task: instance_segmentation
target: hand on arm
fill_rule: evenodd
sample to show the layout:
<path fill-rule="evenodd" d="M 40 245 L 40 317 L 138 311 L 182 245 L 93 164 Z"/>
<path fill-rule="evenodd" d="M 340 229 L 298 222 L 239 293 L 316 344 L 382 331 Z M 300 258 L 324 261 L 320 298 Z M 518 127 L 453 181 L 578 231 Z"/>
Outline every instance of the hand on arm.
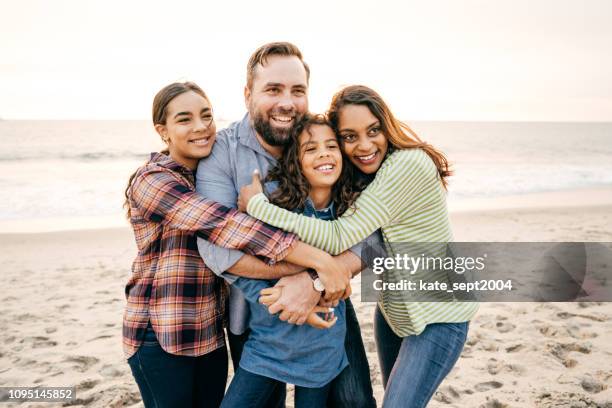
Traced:
<path fill-rule="evenodd" d="M 281 296 L 267 308 L 272 315 L 280 312 L 279 318 L 290 323 L 300 325 L 305 323 L 311 310 L 316 306 L 322 294 L 314 289 L 312 279 L 307 272 L 302 272 L 292 276 L 288 276 L 280 279 L 275 286 L 275 288 L 282 288 Z"/>
<path fill-rule="evenodd" d="M 332 327 L 336 323 L 337 319 L 333 314 L 333 310 L 326 306 L 316 305 L 310 310 L 305 320 L 305 323 L 319 329 L 324 329 Z M 266 288 L 260 292 L 261 296 L 259 302 L 269 307 L 280 299 L 283 291 L 283 287 L 275 286 L 276 287 Z M 325 313 L 325 318 L 323 318 L 317 313 Z"/>
<path fill-rule="evenodd" d="M 270 292 L 260 298 L 260 302 L 269 306 L 270 313 L 276 313 L 281 312 L 279 318 L 290 323 L 302 324 L 307 321 L 312 309 L 318 302 L 318 306 L 327 307 L 335 307 L 338 303 L 338 299 L 328 299 L 320 298 L 320 293 L 314 290 L 312 278 L 306 273 L 301 273 L 291 277 L 286 277 L 281 279 L 274 288 L 282 288 L 282 291 L 278 291 Z M 337 262 L 347 266 L 349 272 L 354 275 L 361 270 L 361 259 L 352 252 L 348 251 L 338 256 L 333 258 Z M 342 294 L 342 298 L 347 299 L 350 295 L 352 290 L 349 282 Z"/>

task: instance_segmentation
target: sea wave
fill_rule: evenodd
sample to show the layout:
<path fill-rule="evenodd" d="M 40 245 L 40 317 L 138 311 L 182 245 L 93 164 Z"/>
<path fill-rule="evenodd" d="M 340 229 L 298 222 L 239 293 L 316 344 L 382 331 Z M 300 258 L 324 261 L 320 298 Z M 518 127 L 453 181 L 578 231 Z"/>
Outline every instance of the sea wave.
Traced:
<path fill-rule="evenodd" d="M 7 155 L 0 154 L 0 162 L 20 162 L 48 160 L 89 161 L 87 162 L 102 160 L 141 160 L 145 159 L 149 156 L 150 152 L 143 152 L 121 151 L 112 152 L 104 151 L 99 151 L 97 152 L 88 152 L 74 153 L 66 152 L 49 154 L 51 153 L 42 154 L 39 152 L 26 152 Z"/>

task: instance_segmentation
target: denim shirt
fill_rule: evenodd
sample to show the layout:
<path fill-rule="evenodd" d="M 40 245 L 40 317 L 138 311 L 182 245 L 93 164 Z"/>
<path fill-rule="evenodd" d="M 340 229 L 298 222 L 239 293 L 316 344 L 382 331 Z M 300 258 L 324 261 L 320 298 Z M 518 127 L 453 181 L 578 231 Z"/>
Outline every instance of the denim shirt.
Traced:
<path fill-rule="evenodd" d="M 317 329 L 308 325 L 297 326 L 280 320 L 278 316 L 269 314 L 267 307 L 258 302 L 260 290 L 274 285 L 277 280 L 260 280 L 238 277 L 231 286 L 239 289 L 247 300 L 250 313 L 249 326 L 251 330 L 249 337 L 244 347 L 239 366 L 247 371 L 283 382 L 310 388 L 320 388 L 332 381 L 348 364 L 344 346 L 346 327 L 344 301 L 340 301 L 334 312 L 338 319 L 335 325 L 328 329 Z M 333 203 L 321 210 L 316 210 L 309 198 L 302 214 L 325 220 L 336 218 Z"/>

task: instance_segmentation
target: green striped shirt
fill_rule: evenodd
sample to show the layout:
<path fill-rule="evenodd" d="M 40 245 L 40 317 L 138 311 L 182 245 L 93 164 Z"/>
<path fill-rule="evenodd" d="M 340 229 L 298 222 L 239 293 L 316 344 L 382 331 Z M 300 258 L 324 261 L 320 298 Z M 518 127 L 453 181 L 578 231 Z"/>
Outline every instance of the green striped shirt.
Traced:
<path fill-rule="evenodd" d="M 332 221 L 325 221 L 296 214 L 271 204 L 263 194 L 258 194 L 249 201 L 247 210 L 250 215 L 274 226 L 297 234 L 305 242 L 335 255 L 339 254 L 364 239 L 380 227 L 385 243 L 432 242 L 452 242 L 452 235 L 447 209 L 445 191 L 439 179 L 436 165 L 422 149 L 402 149 L 394 152 L 384 161 L 375 178 L 356 200 L 354 212 L 349 209 L 342 217 Z M 402 302 L 392 301 L 383 293 L 379 302 L 382 312 L 393 331 L 400 337 L 422 333 L 428 323 L 455 322 L 465 322 L 473 317 L 478 307 L 476 302 Z"/>

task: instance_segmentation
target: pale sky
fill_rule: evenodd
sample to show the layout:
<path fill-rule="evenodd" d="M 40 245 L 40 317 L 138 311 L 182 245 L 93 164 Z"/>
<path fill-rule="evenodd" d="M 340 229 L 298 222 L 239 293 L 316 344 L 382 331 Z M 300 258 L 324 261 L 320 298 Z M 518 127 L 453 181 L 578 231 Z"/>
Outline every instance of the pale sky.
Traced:
<path fill-rule="evenodd" d="M 276 1 L 166 1 L 0 0 L 0 119 L 149 119 L 154 92 L 169 82 L 188 79 L 199 83 L 211 98 L 217 118 L 236 119 L 244 113 L 243 92 L 246 63 L 251 53 L 264 42 L 287 40 L 299 46 L 311 68 L 310 106 L 313 111 L 325 110 L 333 93 L 344 85 L 359 83 L 373 87 L 385 98 L 398 117 L 408 120 L 491 120 L 612 121 L 612 0 L 525 0 L 341 1 L 333 0 L 300 2 Z"/>

